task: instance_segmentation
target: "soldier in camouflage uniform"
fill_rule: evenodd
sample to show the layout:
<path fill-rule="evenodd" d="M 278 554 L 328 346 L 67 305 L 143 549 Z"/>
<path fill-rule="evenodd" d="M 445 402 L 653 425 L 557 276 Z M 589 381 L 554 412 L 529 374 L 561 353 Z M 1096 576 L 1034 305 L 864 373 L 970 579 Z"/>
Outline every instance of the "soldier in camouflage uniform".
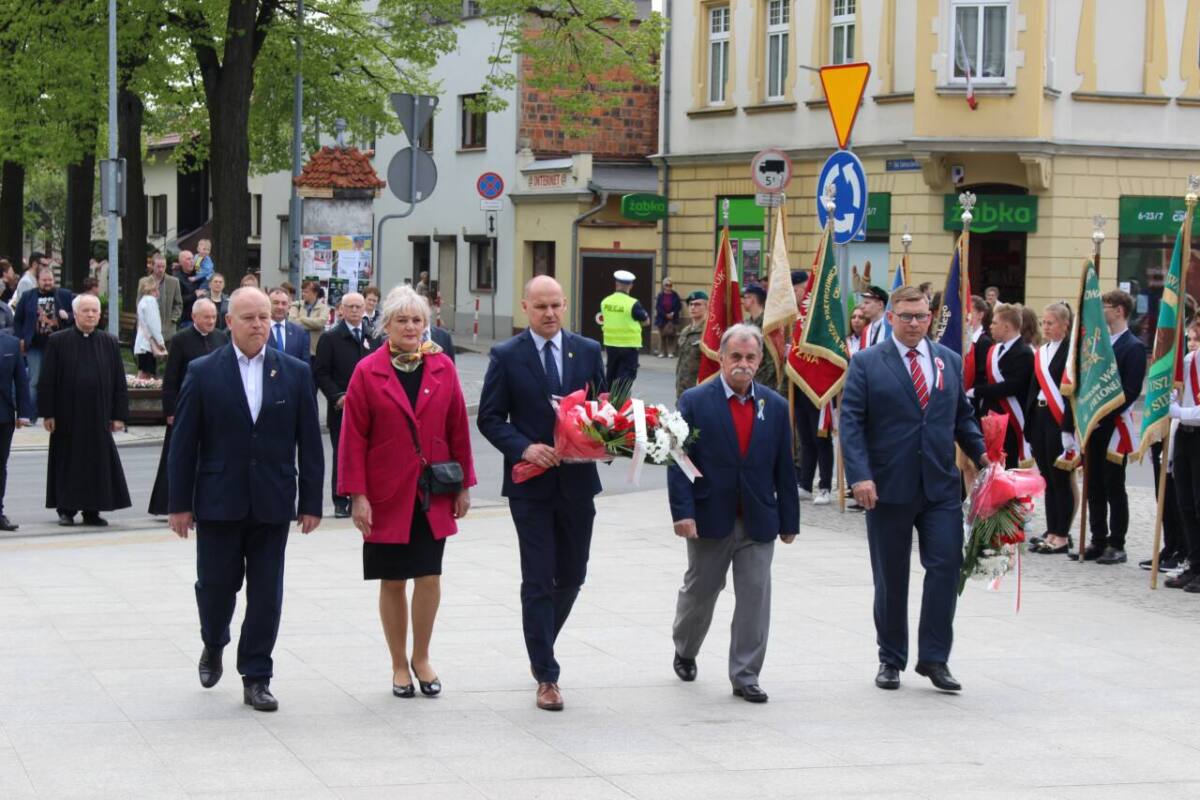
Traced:
<path fill-rule="evenodd" d="M 747 323 L 758 327 L 761 331 L 763 327 L 764 309 L 766 297 L 766 290 L 760 285 L 746 286 L 742 293 L 743 311 L 743 317 Z M 764 352 L 760 365 L 754 377 L 754 381 L 777 391 L 778 378 L 774 359 L 769 352 Z"/>
<path fill-rule="evenodd" d="M 676 391 L 677 399 L 686 390 L 696 385 L 701 360 L 700 343 L 707 318 L 708 304 L 708 296 L 705 292 L 697 290 L 689 294 L 686 299 L 690 322 L 686 327 L 679 331 L 677 340 Z"/>

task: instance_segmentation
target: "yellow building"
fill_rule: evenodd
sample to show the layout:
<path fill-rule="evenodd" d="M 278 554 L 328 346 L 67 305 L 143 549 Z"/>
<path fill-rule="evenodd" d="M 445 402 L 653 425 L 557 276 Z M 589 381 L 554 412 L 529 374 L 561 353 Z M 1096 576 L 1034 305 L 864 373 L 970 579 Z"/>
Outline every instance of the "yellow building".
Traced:
<path fill-rule="evenodd" d="M 850 145 L 864 164 L 871 196 L 866 242 L 851 245 L 851 261 L 861 271 L 870 260 L 873 282 L 888 287 L 905 228 L 912 234 L 913 280 L 942 286 L 959 225 L 956 196 L 968 188 L 978 195 L 970 257 L 974 291 L 995 284 L 1004 300 L 1040 306 L 1076 292 L 1080 263 L 1092 253 L 1093 215 L 1108 217 L 1101 272 L 1105 286 L 1126 285 L 1137 298 L 1139 313 L 1152 313 L 1181 213 L 1187 175 L 1200 172 L 1200 0 L 690 0 L 674 0 L 662 148 L 658 157 L 676 213 L 667 220 L 667 264 L 678 289 L 700 288 L 710 282 L 722 199 L 734 199 L 733 229 L 739 263 L 748 275 L 765 266 L 764 218 L 754 203 L 749 159 L 762 147 L 780 147 L 795 165 L 786 200 L 792 266 L 807 265 L 817 244 L 817 175 L 836 144 L 817 73 L 797 66 L 866 61 L 873 65 Z M 977 107 L 967 103 L 968 64 Z M 1200 269 L 1193 271 L 1192 294 L 1200 297 Z"/>

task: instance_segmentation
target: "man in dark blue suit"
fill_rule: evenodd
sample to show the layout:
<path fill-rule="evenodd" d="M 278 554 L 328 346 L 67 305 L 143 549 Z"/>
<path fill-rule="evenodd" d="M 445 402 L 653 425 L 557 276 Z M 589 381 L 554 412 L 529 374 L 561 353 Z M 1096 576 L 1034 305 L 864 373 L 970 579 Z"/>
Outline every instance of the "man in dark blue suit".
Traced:
<path fill-rule="evenodd" d="M 30 383 L 25 365 L 20 352 L 20 344 L 17 338 L 7 333 L 0 333 L 0 531 L 16 531 L 19 526 L 11 522 L 3 512 L 3 503 L 7 481 L 7 465 L 15 428 L 29 425 L 36 415 L 30 392 Z"/>
<path fill-rule="evenodd" d="M 266 346 L 270 325 L 270 302 L 260 289 L 245 287 L 231 295 L 227 322 L 232 342 L 191 363 L 178 398 L 168 459 L 170 528 L 183 539 L 195 522 L 197 529 L 197 580 L 195 586 L 204 646 L 199 663 L 199 677 L 205 689 L 214 686 L 222 675 L 222 651 L 230 639 L 229 626 L 243 577 L 247 586 L 247 608 L 239 639 L 237 667 L 244 683 L 244 702 L 261 711 L 274 711 L 278 705 L 268 686 L 273 673 L 272 652 L 278 630 L 283 592 L 284 554 L 291 520 L 296 520 L 305 535 L 318 527 L 322 513 L 323 451 L 313 381 L 306 363 Z"/>
<path fill-rule="evenodd" d="M 846 476 L 857 502 L 867 510 L 867 531 L 875 590 L 874 613 L 880 664 L 875 684 L 883 689 L 897 689 L 908 659 L 907 603 L 913 527 L 917 530 L 921 563 L 925 571 L 921 610 L 916 673 L 928 676 L 937 688 L 951 692 L 962 689 L 948 669 L 962 549 L 961 477 L 955 463 L 955 443 L 976 463 L 985 466 L 984 441 L 962 384 L 962 364 L 959 355 L 925 338 L 931 322 L 928 298 L 917 288 L 903 287 L 892 294 L 893 311 L 888 312 L 894 335 L 877 346 L 858 352 L 850 362 L 839 416 Z"/>
<path fill-rule="evenodd" d="M 288 319 L 291 302 L 290 295 L 283 289 L 277 288 L 270 291 L 271 320 L 267 346 L 281 351 L 302 361 L 306 364 L 311 362 L 310 334 L 306 329 Z"/>
<path fill-rule="evenodd" d="M 721 371 L 717 378 L 688 390 L 679 398 L 678 409 L 691 428 L 702 432 L 688 452 L 701 476 L 691 483 L 679 466 L 671 466 L 668 473 L 669 496 L 675 534 L 687 540 L 688 566 L 678 597 L 673 633 L 675 648 L 674 669 L 680 680 L 691 681 L 696 677 L 696 659 L 711 622 L 717 600 L 732 564 L 736 603 L 732 625 L 728 672 L 734 695 L 755 703 L 767 702 L 768 697 L 758 684 L 769 633 L 771 570 L 775 538 L 791 544 L 799 529 L 799 496 L 792 453 L 792 436 L 787 402 L 770 388 L 753 381 L 763 357 L 762 332 L 754 325 L 734 325 L 723 334 L 719 350 Z"/>
<path fill-rule="evenodd" d="M 562 288 L 552 277 L 538 276 L 527 283 L 522 301 L 530 328 L 492 349 L 481 395 L 477 421 L 478 429 L 504 456 L 503 495 L 507 497 L 518 536 L 522 571 L 521 595 L 524 633 L 533 675 L 538 682 L 537 707 L 547 710 L 561 710 L 564 704 L 558 685 L 560 667 L 554 656 L 554 644 L 585 579 L 595 512 L 593 497 L 602 490 L 595 464 L 562 464 L 553 448 L 555 413 L 550 399 L 587 387 L 596 393 L 604 389 L 604 371 L 599 344 L 561 329 L 566 304 Z M 546 473 L 518 485 L 511 478 L 512 467 L 521 460 L 546 468 Z"/>

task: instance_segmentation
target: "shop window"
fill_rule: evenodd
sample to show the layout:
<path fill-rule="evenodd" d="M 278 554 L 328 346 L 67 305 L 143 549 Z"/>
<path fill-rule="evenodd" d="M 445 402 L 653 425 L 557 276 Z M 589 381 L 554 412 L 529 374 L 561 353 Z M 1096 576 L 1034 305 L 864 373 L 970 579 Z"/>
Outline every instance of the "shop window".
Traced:
<path fill-rule="evenodd" d="M 727 87 L 729 68 L 731 23 L 730 7 L 725 5 L 708 8 L 708 62 L 707 66 L 708 104 L 715 106 L 725 105 L 727 99 Z"/>
<path fill-rule="evenodd" d="M 555 277 L 555 241 L 537 241 L 531 243 L 532 249 L 532 276 L 546 275 L 551 277 Z"/>
<path fill-rule="evenodd" d="M 766 65 L 767 85 L 766 96 L 768 100 L 780 100 L 784 98 L 788 75 L 788 56 L 791 0 L 767 0 L 766 55 L 767 61 Z"/>
<path fill-rule="evenodd" d="M 954 28 L 952 32 L 951 50 L 955 53 L 953 74 L 956 81 L 965 82 L 968 63 L 973 80 L 1003 80 L 1006 76 L 1007 40 L 1009 2 L 978 2 L 966 0 L 953 0 L 953 12 Z"/>
<path fill-rule="evenodd" d="M 487 144 L 487 112 L 476 112 L 471 110 L 470 106 L 485 99 L 483 94 L 460 95 L 459 101 L 461 124 L 461 132 L 460 149 L 485 149 Z"/>
<path fill-rule="evenodd" d="M 1119 201 L 1120 213 L 1117 270 L 1118 286 L 1133 295 L 1135 305 L 1134 316 L 1130 326 L 1148 347 L 1153 344 L 1165 276 L 1169 268 L 1176 240 L 1184 218 L 1185 208 L 1182 198 L 1131 196 L 1122 196 Z M 1184 290 L 1189 316 L 1193 316 L 1200 296 L 1200 224 L 1194 219 L 1190 267 L 1183 265 L 1187 281 Z"/>
<path fill-rule="evenodd" d="M 492 252 L 491 248 L 494 240 L 485 240 L 483 241 L 471 241 L 469 255 L 470 262 L 471 292 L 490 293 L 494 288 Z"/>

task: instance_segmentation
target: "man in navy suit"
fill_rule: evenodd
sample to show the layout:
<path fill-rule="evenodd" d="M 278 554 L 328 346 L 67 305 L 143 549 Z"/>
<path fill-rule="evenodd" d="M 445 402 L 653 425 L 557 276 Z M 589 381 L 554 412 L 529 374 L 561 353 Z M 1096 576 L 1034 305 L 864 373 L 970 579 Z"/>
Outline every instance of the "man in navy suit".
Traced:
<path fill-rule="evenodd" d="M 16 531 L 19 526 L 11 522 L 3 512 L 3 503 L 7 481 L 7 465 L 15 428 L 28 426 L 36 415 L 30 392 L 30 383 L 25 365 L 20 352 L 20 344 L 17 338 L 7 333 L 0 333 L 0 531 Z"/>
<path fill-rule="evenodd" d="M 1084 560 L 1110 565 L 1126 562 L 1125 540 L 1129 523 L 1129 506 L 1126 485 L 1126 455 L 1116 463 L 1108 458 L 1109 445 L 1117 425 L 1132 426 L 1132 421 L 1126 413 L 1141 394 L 1147 367 L 1147 356 L 1144 344 L 1129 330 L 1128 323 L 1135 307 L 1131 294 L 1118 289 L 1102 294 L 1103 309 L 1126 402 L 1097 424 L 1084 448 L 1088 478 L 1087 486 L 1088 520 L 1091 537 L 1083 554 Z M 1069 558 L 1077 561 L 1078 553 L 1070 553 Z"/>
<path fill-rule="evenodd" d="M 310 333 L 298 324 L 289 320 L 288 315 L 291 304 L 290 296 L 283 288 L 275 288 L 270 291 L 270 302 L 271 316 L 268 346 L 292 356 L 307 364 L 311 362 Z"/>
<path fill-rule="evenodd" d="M 521 593 L 524 636 L 533 674 L 538 683 L 536 706 L 546 710 L 562 710 L 563 700 L 558 685 L 560 670 L 553 647 L 585 579 L 595 512 L 593 497 L 602 490 L 595 464 L 562 464 L 553 448 L 555 413 L 550 399 L 587 387 L 594 393 L 604 389 L 604 371 L 599 344 L 561 329 L 566 303 L 561 285 L 551 277 L 539 276 L 527 283 L 521 304 L 529 320 L 529 329 L 492 349 L 481 395 L 477 421 L 478 429 L 504 456 L 503 495 L 507 497 L 518 536 L 522 571 Z M 512 466 L 523 460 L 548 469 L 545 473 L 522 484 L 512 482 Z"/>
<path fill-rule="evenodd" d="M 907 603 L 913 527 L 917 529 L 921 563 L 925 571 L 921 611 L 916 672 L 929 677 L 936 687 L 949 692 L 962 689 L 948 668 L 963 542 L 960 475 L 955 462 L 955 443 L 977 464 L 987 465 L 982 435 L 962 385 L 962 361 L 956 353 L 925 338 L 931 322 L 928 298 L 917 288 L 903 287 L 892 294 L 893 311 L 888 312 L 894 335 L 876 346 L 859 352 L 850 362 L 843 396 L 840 421 L 846 476 L 857 502 L 867 510 L 867 531 L 875 590 L 874 613 L 880 664 L 875 683 L 882 689 L 897 689 L 908 659 Z"/>
<path fill-rule="evenodd" d="M 313 381 L 306 363 L 266 346 L 271 321 L 269 299 L 257 288 L 243 287 L 231 295 L 227 322 L 232 342 L 191 363 L 178 398 L 169 452 L 169 526 L 184 539 L 192 526 L 197 526 L 197 580 L 195 586 L 204 646 L 199 663 L 200 682 L 206 689 L 215 685 L 222 675 L 222 651 L 230 639 L 229 626 L 244 576 L 247 587 L 247 608 L 239 639 L 237 667 L 244 683 L 244 702 L 261 711 L 274 711 L 278 705 L 268 686 L 273 673 L 272 652 L 278 630 L 283 592 L 284 556 L 290 522 L 297 519 L 302 534 L 317 528 L 322 512 L 323 450 Z"/>
<path fill-rule="evenodd" d="M 702 432 L 688 452 L 701 476 L 691 483 L 679 466 L 671 466 L 668 473 L 669 496 L 675 534 L 687 540 L 688 566 L 678 597 L 673 633 L 675 645 L 674 671 L 681 680 L 692 681 L 696 676 L 696 659 L 711 622 L 717 600 L 732 564 L 736 603 L 732 626 L 728 673 L 735 695 L 757 704 L 769 699 L 758 683 L 769 635 L 771 568 L 775 538 L 790 545 L 799 530 L 799 496 L 793 459 L 788 405 L 782 397 L 753 379 L 763 357 L 762 331 L 752 325 L 733 325 L 723 334 L 719 350 L 721 370 L 718 378 L 688 390 L 679 398 L 678 409 L 691 428 Z"/>

